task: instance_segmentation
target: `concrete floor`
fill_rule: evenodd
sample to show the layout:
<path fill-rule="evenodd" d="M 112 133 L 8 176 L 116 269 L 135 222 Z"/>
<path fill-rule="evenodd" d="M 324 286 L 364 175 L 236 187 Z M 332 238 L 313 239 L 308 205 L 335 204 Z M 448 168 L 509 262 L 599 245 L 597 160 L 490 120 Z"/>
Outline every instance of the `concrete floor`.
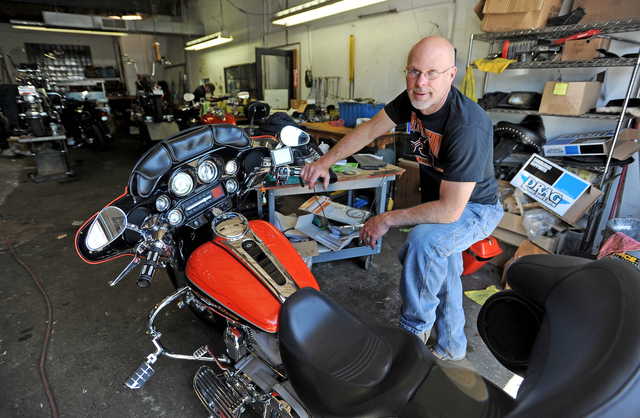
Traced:
<path fill-rule="evenodd" d="M 127 264 L 125 259 L 99 265 L 86 265 L 76 255 L 73 246 L 73 236 L 80 222 L 121 192 L 128 178 L 129 171 L 143 150 L 135 140 L 125 138 L 118 140 L 111 151 L 100 153 L 75 148 L 71 153 L 78 176 L 71 182 L 33 184 L 26 175 L 36 166 L 31 159 L 0 159 L 0 380 L 0 417 L 50 417 L 46 396 L 39 379 L 38 366 L 47 315 L 45 303 L 35 284 L 7 250 L 6 240 L 12 241 L 18 255 L 41 278 L 53 306 L 54 332 L 49 346 L 46 371 L 62 417 L 171 417 L 178 416 L 205 417 L 206 413 L 192 393 L 191 380 L 198 363 L 161 359 L 156 365 L 156 374 L 142 391 L 124 389 L 123 382 L 152 349 L 149 339 L 144 333 L 147 312 L 159 301 L 173 290 L 164 273 L 158 275 L 149 289 L 136 288 L 133 276 L 111 289 L 107 284 Z M 400 267 L 395 254 L 405 235 L 399 231 L 391 231 L 385 239 L 382 253 L 376 256 L 372 270 L 366 272 L 352 260 L 314 265 L 313 271 L 324 291 L 368 320 L 388 324 L 396 324 L 400 302 L 398 292 Z M 164 343 L 174 351 L 188 353 L 213 338 L 212 332 L 189 312 L 174 309 L 164 316 L 159 324 L 164 334 Z M 465 297 L 469 343 L 468 361 L 484 376 L 503 387 L 513 375 L 496 362 L 478 336 L 475 324 L 479 306 Z M 494 267 L 488 266 L 477 274 L 464 278 L 465 289 L 478 289 L 497 282 L 498 273 Z"/>

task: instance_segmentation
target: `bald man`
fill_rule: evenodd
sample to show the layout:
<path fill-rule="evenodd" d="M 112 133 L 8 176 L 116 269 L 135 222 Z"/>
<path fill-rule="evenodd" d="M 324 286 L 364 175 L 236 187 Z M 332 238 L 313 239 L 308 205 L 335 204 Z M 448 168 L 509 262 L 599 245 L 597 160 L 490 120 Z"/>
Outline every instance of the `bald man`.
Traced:
<path fill-rule="evenodd" d="M 361 232 L 361 239 L 373 246 L 392 227 L 415 225 L 400 252 L 400 259 L 403 264 L 400 290 L 403 303 L 401 311 L 400 326 L 426 342 L 434 325 L 437 329 L 437 342 L 430 350 L 442 360 L 462 360 L 466 354 L 465 319 L 462 302 L 461 274 L 463 269 L 461 252 L 493 231 L 504 213 L 497 195 L 497 186 L 492 165 L 493 155 L 492 123 L 483 110 L 452 86 L 456 73 L 454 48 L 445 38 L 427 37 L 414 44 L 408 55 L 406 69 L 406 89 L 370 120 L 347 135 L 318 161 L 304 167 L 301 178 L 312 188 L 320 178 L 327 187 L 329 180 L 328 168 L 334 163 L 353 154 L 395 126 L 410 122 L 409 149 L 420 164 L 422 203 L 414 207 L 386 212 L 368 219 Z"/>

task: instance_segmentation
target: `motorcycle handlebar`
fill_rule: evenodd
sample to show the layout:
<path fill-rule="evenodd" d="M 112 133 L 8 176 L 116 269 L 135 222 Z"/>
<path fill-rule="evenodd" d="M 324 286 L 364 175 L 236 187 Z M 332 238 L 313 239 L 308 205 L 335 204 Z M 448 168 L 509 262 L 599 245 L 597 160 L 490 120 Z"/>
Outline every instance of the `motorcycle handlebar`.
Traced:
<path fill-rule="evenodd" d="M 156 250 L 150 250 L 147 254 L 146 260 L 144 259 L 142 267 L 137 283 L 138 287 L 142 288 L 146 288 L 150 286 L 152 280 L 155 273 L 157 264 L 160 254 L 160 252 Z"/>

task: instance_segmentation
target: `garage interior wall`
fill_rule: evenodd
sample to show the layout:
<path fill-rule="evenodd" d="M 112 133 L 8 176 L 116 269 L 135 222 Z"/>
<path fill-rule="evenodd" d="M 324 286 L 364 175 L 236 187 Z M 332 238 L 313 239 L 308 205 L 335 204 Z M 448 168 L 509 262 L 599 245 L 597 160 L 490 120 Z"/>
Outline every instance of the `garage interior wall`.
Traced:
<path fill-rule="evenodd" d="M 233 2 L 251 14 L 245 14 L 233 8 L 226 2 L 198 0 L 191 6 L 191 18 L 204 23 L 207 34 L 225 29 L 237 39 L 228 45 L 188 54 L 192 83 L 203 78 L 210 78 L 216 85 L 216 91 L 224 91 L 224 67 L 255 62 L 254 48 L 279 47 L 283 49 L 298 49 L 300 78 L 307 69 L 312 69 L 314 77 L 341 76 L 339 97 L 348 97 L 348 35 L 356 35 L 356 68 L 354 97 L 371 98 L 379 102 L 388 102 L 404 89 L 403 69 L 407 53 L 411 45 L 424 36 L 439 35 L 449 38 L 456 47 L 458 74 L 454 85 L 459 86 L 464 74 L 470 34 L 480 32 L 480 22 L 473 10 L 477 0 L 438 1 L 420 0 L 406 1 L 394 0 L 284 30 L 270 25 L 270 17 L 280 9 L 277 1 L 239 1 Z M 545 80 L 579 81 L 592 80 L 600 69 L 583 68 L 581 69 L 511 70 L 499 75 L 490 75 L 485 91 L 542 91 Z M 611 121 L 554 117 L 545 117 L 544 122 L 548 139 L 565 133 L 614 128 Z M 599 105 L 610 99 L 624 97 L 631 72 L 630 68 L 609 68 Z M 619 216 L 637 216 L 640 211 L 640 201 L 633 196 L 633 191 L 640 183 L 640 167 L 637 160 L 630 166 Z M 471 60 L 486 56 L 489 44 L 475 41 Z M 524 116 L 489 113 L 494 122 L 505 120 L 518 123 Z M 632 45 L 613 42 L 612 51 L 621 54 L 634 51 Z M 483 74 L 475 70 L 476 94 L 481 96 Z M 297 98 L 306 99 L 311 91 L 300 81 Z M 362 18 L 357 16 L 384 12 L 396 8 L 398 12 Z M 627 36 L 640 41 L 640 33 Z M 304 1 L 290 1 L 289 8 Z M 329 97 L 329 103 L 341 100 Z"/>
<path fill-rule="evenodd" d="M 350 33 L 356 36 L 355 66 L 355 97 L 373 98 L 377 101 L 385 102 L 395 97 L 404 87 L 403 71 L 408 50 L 420 38 L 431 35 L 440 35 L 453 40 L 458 50 L 459 79 L 462 78 L 469 34 L 479 31 L 479 23 L 472 10 L 474 0 L 450 1 L 388 1 L 378 5 L 286 29 L 272 27 L 270 17 L 278 10 L 276 1 L 254 2 L 235 2 L 253 15 L 243 14 L 223 0 L 223 22 L 219 21 L 220 5 L 218 1 L 198 0 L 191 8 L 192 18 L 199 19 L 205 26 L 207 34 L 224 29 L 236 38 L 232 43 L 200 52 L 189 53 L 192 82 L 209 77 L 216 85 L 216 91 L 224 91 L 224 67 L 255 62 L 255 47 L 266 48 L 298 49 L 300 74 L 302 78 L 306 69 L 312 69 L 314 77 L 339 76 L 340 80 L 339 97 L 344 98 L 348 96 L 348 40 Z M 310 89 L 299 83 L 298 98 L 305 99 L 309 96 Z M 388 13 L 361 18 L 357 16 L 384 12 L 396 8 L 398 13 Z M 336 97 L 328 102 L 337 102 Z"/>
<path fill-rule="evenodd" d="M 181 36 L 135 34 L 130 35 L 118 38 L 121 53 L 123 57 L 128 57 L 129 59 L 123 59 L 123 65 L 128 92 L 132 95 L 136 94 L 135 82 L 137 75 L 150 75 L 155 74 L 157 80 L 166 80 L 170 85 L 176 86 L 172 89 L 176 96 L 185 93 L 178 87 L 180 83 L 180 74 L 184 74 L 186 66 L 182 68 L 176 68 L 176 64 L 185 64 L 184 44 L 186 40 Z M 154 54 L 152 45 L 156 41 L 160 43 L 160 47 L 161 55 L 170 61 L 171 65 L 163 65 L 159 63 L 154 64 Z"/>
<path fill-rule="evenodd" d="M 62 33 L 21 30 L 12 29 L 10 24 L 0 24 L 0 39 L 2 39 L 0 47 L 4 53 L 10 55 L 16 64 L 27 62 L 27 56 L 25 50 L 25 43 L 57 44 L 72 45 L 82 45 L 91 47 L 92 60 L 94 66 L 116 66 L 116 53 L 113 42 L 115 38 L 108 36 L 82 35 L 76 34 L 72 35 Z"/>

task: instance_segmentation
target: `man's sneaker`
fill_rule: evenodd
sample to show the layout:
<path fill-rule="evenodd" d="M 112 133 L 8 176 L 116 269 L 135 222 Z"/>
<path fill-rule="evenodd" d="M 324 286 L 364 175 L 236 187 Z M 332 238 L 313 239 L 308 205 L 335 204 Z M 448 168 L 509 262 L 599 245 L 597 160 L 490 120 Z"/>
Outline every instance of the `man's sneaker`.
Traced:
<path fill-rule="evenodd" d="M 430 331 L 431 330 L 427 331 L 417 334 L 417 336 L 425 345 L 430 335 Z"/>
<path fill-rule="evenodd" d="M 462 357 L 452 357 L 448 354 L 443 353 L 439 351 L 436 347 L 431 347 L 430 350 L 433 355 L 437 358 L 442 361 L 461 361 L 465 359 L 466 355 L 460 356 Z"/>
<path fill-rule="evenodd" d="M 17 156 L 17 154 L 10 148 L 8 148 L 1 151 L 0 152 L 0 157 L 13 158 Z"/>

